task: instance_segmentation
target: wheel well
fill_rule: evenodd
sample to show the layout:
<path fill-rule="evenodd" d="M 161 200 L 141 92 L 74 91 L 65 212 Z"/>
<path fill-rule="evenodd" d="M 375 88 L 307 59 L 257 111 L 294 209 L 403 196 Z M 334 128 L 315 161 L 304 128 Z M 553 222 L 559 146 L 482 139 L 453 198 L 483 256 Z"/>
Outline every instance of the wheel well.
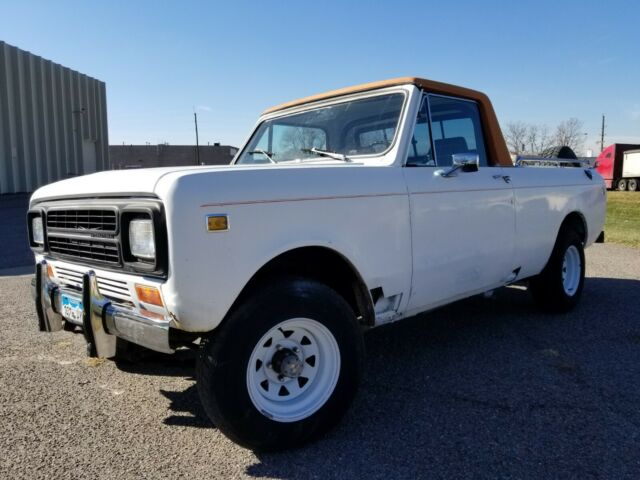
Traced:
<path fill-rule="evenodd" d="M 364 282 L 352 264 L 340 254 L 333 250 L 323 247 L 301 247 L 281 254 L 268 262 L 255 274 L 243 289 L 238 298 L 234 303 L 234 307 L 247 295 L 251 293 L 256 285 L 265 281 L 271 277 L 286 275 L 294 275 L 313 279 L 330 287 L 342 296 L 352 308 L 359 322 L 364 325 L 373 326 L 375 322 L 375 314 L 373 308 L 371 296 Z"/>
<path fill-rule="evenodd" d="M 582 214 L 578 212 L 574 211 L 567 215 L 564 220 L 560 228 L 559 233 L 567 229 L 571 229 L 577 232 L 580 236 L 583 242 L 586 243 L 587 239 L 587 229 L 586 222 Z"/>

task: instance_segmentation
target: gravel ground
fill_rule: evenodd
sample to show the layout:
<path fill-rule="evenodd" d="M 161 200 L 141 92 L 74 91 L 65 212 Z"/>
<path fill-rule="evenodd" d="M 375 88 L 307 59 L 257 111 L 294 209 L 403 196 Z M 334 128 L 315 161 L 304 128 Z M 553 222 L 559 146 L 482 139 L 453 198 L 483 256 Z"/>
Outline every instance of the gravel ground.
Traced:
<path fill-rule="evenodd" d="M 26 276 L 0 276 L 0 452 L 0 478 L 220 478 L 227 477 L 304 478 L 640 478 L 640 336 L 640 250 L 613 245 L 597 245 L 588 250 L 588 277 L 582 302 L 572 314 L 551 316 L 538 313 L 523 288 L 503 288 L 491 299 L 473 298 L 422 316 L 369 332 L 365 339 L 368 355 L 366 379 L 352 409 L 339 427 L 317 443 L 290 453 L 259 455 L 232 444 L 209 423 L 199 405 L 193 378 L 193 360 L 189 354 L 174 356 L 153 355 L 133 365 L 91 361 L 85 357 L 82 335 L 62 332 L 48 334 L 38 333 Z"/>

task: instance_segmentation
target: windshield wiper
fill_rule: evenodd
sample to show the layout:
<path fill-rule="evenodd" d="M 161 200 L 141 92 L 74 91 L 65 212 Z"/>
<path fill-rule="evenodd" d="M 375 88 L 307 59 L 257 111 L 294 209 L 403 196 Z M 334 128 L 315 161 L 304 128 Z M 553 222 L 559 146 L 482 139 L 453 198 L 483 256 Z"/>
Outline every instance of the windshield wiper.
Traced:
<path fill-rule="evenodd" d="M 260 149 L 256 149 L 254 150 L 246 152 L 250 154 L 254 154 L 258 153 L 264 155 L 270 162 L 275 164 L 279 162 L 277 161 L 272 158 L 273 152 L 268 152 L 264 150 Z"/>
<path fill-rule="evenodd" d="M 318 149 L 314 147 L 310 149 L 300 149 L 304 153 L 312 153 L 321 156 L 327 157 L 346 162 L 352 162 L 346 155 L 334 152 L 323 150 Z"/>

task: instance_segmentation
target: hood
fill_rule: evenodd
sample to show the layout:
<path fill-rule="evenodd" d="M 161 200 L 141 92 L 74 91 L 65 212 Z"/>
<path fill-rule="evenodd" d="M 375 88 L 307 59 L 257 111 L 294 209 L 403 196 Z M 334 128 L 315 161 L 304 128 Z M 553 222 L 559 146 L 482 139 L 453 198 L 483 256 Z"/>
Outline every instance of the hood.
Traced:
<path fill-rule="evenodd" d="M 171 173 L 188 172 L 209 172 L 229 169 L 234 167 L 227 165 L 217 166 L 171 167 L 105 171 L 72 178 L 45 185 L 34 192 L 31 198 L 31 203 L 60 198 L 77 198 L 102 196 L 106 197 L 125 196 L 150 196 L 155 194 L 156 187 L 161 178 Z"/>
<path fill-rule="evenodd" d="M 31 204 L 49 200 L 76 198 L 115 197 L 145 197 L 153 196 L 161 198 L 167 193 L 169 188 L 177 182 L 181 177 L 197 177 L 203 180 L 211 181 L 211 174 L 226 172 L 250 171 L 265 170 L 272 171 L 310 170 L 337 166 L 343 168 L 361 165 L 357 163 L 345 163 L 337 160 L 327 159 L 321 163 L 307 164 L 288 163 L 281 165 L 262 164 L 242 165 L 228 165 L 181 167 L 170 167 L 105 171 L 72 178 L 45 185 L 34 192 L 31 198 Z"/>

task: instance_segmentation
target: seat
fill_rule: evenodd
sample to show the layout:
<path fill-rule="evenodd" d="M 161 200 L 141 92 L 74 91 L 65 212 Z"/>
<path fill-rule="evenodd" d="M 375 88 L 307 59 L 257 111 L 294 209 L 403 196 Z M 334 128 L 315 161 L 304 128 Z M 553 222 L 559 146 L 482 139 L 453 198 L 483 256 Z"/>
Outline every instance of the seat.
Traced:
<path fill-rule="evenodd" d="M 468 145 L 464 137 L 454 137 L 435 140 L 435 145 L 437 162 L 439 166 L 449 166 L 453 164 L 452 155 L 457 154 L 469 153 Z"/>

